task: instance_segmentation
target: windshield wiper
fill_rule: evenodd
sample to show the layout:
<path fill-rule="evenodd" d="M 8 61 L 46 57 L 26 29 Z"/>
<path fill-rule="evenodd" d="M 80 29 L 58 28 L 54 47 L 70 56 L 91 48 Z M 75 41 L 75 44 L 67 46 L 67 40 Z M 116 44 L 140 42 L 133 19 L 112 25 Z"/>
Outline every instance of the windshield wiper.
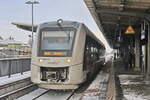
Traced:
<path fill-rule="evenodd" d="M 57 24 L 64 33 L 67 34 L 68 38 L 68 44 L 70 41 L 70 33 L 67 33 L 67 31 L 65 31 L 61 24 Z"/>

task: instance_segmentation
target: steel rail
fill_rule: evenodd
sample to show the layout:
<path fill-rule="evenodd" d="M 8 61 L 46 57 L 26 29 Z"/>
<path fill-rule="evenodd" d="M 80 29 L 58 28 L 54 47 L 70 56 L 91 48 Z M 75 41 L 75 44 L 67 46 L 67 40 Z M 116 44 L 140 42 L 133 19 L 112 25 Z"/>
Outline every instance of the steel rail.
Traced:
<path fill-rule="evenodd" d="M 48 90 L 46 91 L 32 99 L 32 100 L 36 100 L 37 99 L 43 95 L 49 92 L 51 90 Z"/>
<path fill-rule="evenodd" d="M 0 100 L 13 100 L 28 93 L 32 91 L 38 87 L 34 84 L 29 84 L 31 85 L 28 85 L 24 87 L 18 89 L 5 94 L 0 96 Z"/>
<path fill-rule="evenodd" d="M 0 85 L 0 90 L 6 88 L 13 86 L 17 84 L 18 84 L 22 83 L 26 81 L 30 81 L 30 78 L 29 77 L 27 78 L 13 82 L 2 85 Z"/>

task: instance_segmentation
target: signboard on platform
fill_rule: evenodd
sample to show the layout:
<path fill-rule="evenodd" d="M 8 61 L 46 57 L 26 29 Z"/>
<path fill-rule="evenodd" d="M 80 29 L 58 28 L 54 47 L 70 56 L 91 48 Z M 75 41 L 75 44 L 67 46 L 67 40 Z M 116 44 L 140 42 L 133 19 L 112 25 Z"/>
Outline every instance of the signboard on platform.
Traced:
<path fill-rule="evenodd" d="M 125 34 L 135 34 L 135 31 L 132 26 L 129 26 L 126 31 Z"/>

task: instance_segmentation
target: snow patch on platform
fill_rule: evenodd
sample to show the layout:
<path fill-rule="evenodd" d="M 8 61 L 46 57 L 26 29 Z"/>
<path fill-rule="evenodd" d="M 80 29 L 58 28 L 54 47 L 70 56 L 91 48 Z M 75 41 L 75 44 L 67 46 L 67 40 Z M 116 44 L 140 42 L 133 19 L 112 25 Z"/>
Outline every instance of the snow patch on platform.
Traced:
<path fill-rule="evenodd" d="M 21 73 L 19 73 L 11 75 L 10 79 L 8 76 L 0 77 L 1 82 L 0 80 L 0 86 L 14 82 L 20 80 L 27 78 L 31 76 L 31 72 L 29 71 L 25 72 L 24 72 L 22 76 Z"/>
<path fill-rule="evenodd" d="M 126 100 L 150 100 L 149 97 L 150 99 L 150 86 L 146 85 L 146 84 L 142 75 L 119 75 L 120 82 L 123 92 L 125 99 Z"/>

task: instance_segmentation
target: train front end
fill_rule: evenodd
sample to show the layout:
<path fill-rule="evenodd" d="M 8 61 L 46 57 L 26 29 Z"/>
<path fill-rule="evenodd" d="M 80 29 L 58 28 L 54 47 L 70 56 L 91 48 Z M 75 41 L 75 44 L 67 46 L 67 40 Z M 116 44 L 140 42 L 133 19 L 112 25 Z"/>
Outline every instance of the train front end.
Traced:
<path fill-rule="evenodd" d="M 44 23 L 40 25 L 37 31 L 37 35 L 35 40 L 32 52 L 31 71 L 32 72 L 31 76 L 31 80 L 40 87 L 48 89 L 76 89 L 78 86 L 78 84 L 82 83 L 83 79 L 83 77 L 82 66 L 77 64 L 75 67 L 76 61 L 73 56 L 74 54 L 74 47 L 77 33 L 78 29 L 79 26 L 77 24 L 73 23 L 68 23 L 60 25 L 56 22 L 49 23 Z"/>

